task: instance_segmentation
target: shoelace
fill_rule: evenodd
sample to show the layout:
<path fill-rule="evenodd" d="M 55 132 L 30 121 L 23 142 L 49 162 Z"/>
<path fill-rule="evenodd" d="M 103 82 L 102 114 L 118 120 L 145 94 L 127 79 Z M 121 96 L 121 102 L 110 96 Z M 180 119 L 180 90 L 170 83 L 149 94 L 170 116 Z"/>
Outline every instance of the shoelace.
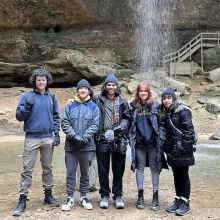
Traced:
<path fill-rule="evenodd" d="M 67 198 L 64 203 L 64 204 L 68 204 L 70 202 L 70 198 Z"/>
<path fill-rule="evenodd" d="M 83 203 L 83 199 L 86 203 L 89 203 L 89 201 L 85 196 L 82 200 Z"/>
<path fill-rule="evenodd" d="M 104 202 L 108 202 L 108 198 L 107 197 L 103 197 L 102 200 Z"/>
<path fill-rule="evenodd" d="M 122 200 L 119 196 L 119 198 L 116 198 L 116 202 L 122 202 Z"/>

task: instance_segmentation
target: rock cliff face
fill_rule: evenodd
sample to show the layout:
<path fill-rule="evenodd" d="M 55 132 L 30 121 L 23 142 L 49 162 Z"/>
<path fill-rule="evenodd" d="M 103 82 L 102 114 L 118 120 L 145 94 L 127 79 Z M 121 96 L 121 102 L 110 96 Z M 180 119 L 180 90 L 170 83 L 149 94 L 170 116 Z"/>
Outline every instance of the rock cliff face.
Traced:
<path fill-rule="evenodd" d="M 2 0 L 0 4 L 0 87 L 8 87 L 12 86 L 25 85 L 32 70 L 39 67 L 43 67 L 49 69 L 53 75 L 54 85 L 59 86 L 71 85 L 75 83 L 83 77 L 89 79 L 94 84 L 100 83 L 109 72 L 114 72 L 119 76 L 128 76 L 135 73 L 135 68 L 136 46 L 134 36 L 135 25 L 138 25 L 135 20 L 136 8 L 141 0 L 43 0 Z M 175 42 L 171 51 L 176 48 L 185 43 L 201 31 L 214 29 L 217 30 L 220 23 L 220 16 L 219 12 L 220 6 L 217 1 L 211 0 L 183 0 L 175 1 L 168 1 L 173 17 L 172 21 L 174 30 Z M 161 0 L 154 0 L 158 5 Z"/>

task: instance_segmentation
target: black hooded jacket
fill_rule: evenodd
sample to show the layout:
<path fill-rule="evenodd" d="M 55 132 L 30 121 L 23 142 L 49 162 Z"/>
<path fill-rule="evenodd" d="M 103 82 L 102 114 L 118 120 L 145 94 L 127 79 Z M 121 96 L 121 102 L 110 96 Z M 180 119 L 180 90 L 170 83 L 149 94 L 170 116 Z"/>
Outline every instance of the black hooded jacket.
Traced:
<path fill-rule="evenodd" d="M 164 150 L 167 155 L 169 165 L 179 167 L 195 165 L 195 161 L 193 153 L 194 135 L 194 127 L 192 121 L 191 109 L 189 106 L 176 102 L 172 110 L 166 111 L 164 108 L 162 111 L 164 114 L 164 123 L 166 131 L 166 141 L 164 146 Z"/>

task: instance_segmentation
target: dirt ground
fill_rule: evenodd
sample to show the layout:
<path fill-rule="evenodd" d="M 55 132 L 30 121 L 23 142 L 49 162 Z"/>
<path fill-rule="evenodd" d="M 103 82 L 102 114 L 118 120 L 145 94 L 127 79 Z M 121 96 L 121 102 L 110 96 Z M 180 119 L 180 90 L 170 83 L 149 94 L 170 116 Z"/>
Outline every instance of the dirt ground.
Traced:
<path fill-rule="evenodd" d="M 129 170 L 130 163 L 128 161 L 124 178 L 124 198 L 126 206 L 124 210 L 116 210 L 113 206 L 113 201 L 111 200 L 109 209 L 103 210 L 99 208 L 99 201 L 100 197 L 97 191 L 93 193 L 89 193 L 88 197 L 93 203 L 94 209 L 90 211 L 85 210 L 77 204 L 78 198 L 77 193 L 75 205 L 70 212 L 63 212 L 58 208 L 51 208 L 42 204 L 43 196 L 41 186 L 41 179 L 40 175 L 35 175 L 36 181 L 32 187 L 26 213 L 18 219 L 73 219 L 116 219 L 161 219 L 185 219 L 190 220 L 211 219 L 220 220 L 220 205 L 210 206 L 208 200 L 205 206 L 200 204 L 198 197 L 196 200 L 192 199 L 191 203 L 192 213 L 183 217 L 178 217 L 173 214 L 166 213 L 165 208 L 173 201 L 173 185 L 172 174 L 170 170 L 162 172 L 160 182 L 160 211 L 154 212 L 149 209 L 152 193 L 149 172 L 146 176 L 145 189 L 146 207 L 143 211 L 135 208 L 136 195 L 137 193 L 136 189 L 135 174 Z M 8 142 L 21 142 L 24 138 L 22 128 L 23 124 L 16 121 L 15 116 L 15 112 L 17 104 L 23 92 L 30 89 L 22 88 L 13 88 L 9 89 L 0 89 L 1 98 L 0 101 L 0 148 L 3 143 Z M 193 120 L 199 134 L 199 140 L 202 142 L 209 142 L 208 138 L 220 127 L 220 122 L 219 117 L 208 113 L 201 105 L 196 102 L 200 92 L 206 88 L 213 86 L 214 84 L 209 83 L 202 77 L 198 77 L 193 80 L 189 78 L 184 78 L 180 80 L 190 84 L 193 91 L 188 103 L 192 106 L 193 112 Z M 0 204 L 5 201 L 7 205 L 0 209 L 0 219 L 15 219 L 11 215 L 13 210 L 16 205 L 18 197 L 16 193 L 18 186 L 11 183 L 7 185 L 14 191 L 11 195 L 0 197 Z M 54 177 L 56 182 L 55 187 L 55 193 L 61 204 L 65 196 L 65 169 L 56 171 L 55 166 Z M 58 88 L 60 89 L 51 89 L 56 95 L 59 101 L 60 110 L 61 114 L 67 99 L 73 96 L 72 89 Z M 62 146 L 58 152 L 63 153 Z M 64 140 L 64 135 L 62 132 L 61 136 Z M 203 81 L 204 85 L 200 85 Z M 127 96 L 128 99 L 132 97 Z M 20 181 L 18 179 L 16 183 Z"/>

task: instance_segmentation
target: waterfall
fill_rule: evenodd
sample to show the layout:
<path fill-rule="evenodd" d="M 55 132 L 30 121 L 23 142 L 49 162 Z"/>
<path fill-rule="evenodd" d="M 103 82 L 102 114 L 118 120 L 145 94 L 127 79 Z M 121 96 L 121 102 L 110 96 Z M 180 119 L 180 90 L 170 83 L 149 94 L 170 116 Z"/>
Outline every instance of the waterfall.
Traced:
<path fill-rule="evenodd" d="M 138 69 L 138 72 L 152 71 L 154 67 L 162 66 L 162 58 L 169 50 L 169 46 L 171 38 L 172 32 L 172 16 L 173 0 L 139 0 L 132 3 L 135 7 L 135 19 L 136 25 L 135 36 L 135 40 L 137 44 L 137 52 L 136 57 Z"/>

